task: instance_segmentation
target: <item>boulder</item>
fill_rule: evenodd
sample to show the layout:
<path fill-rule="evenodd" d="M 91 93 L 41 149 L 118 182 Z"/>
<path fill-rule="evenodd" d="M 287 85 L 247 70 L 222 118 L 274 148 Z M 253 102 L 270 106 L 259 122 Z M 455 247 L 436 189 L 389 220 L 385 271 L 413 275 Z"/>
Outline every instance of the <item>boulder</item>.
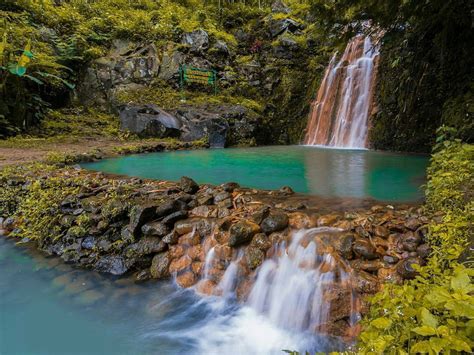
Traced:
<path fill-rule="evenodd" d="M 270 239 L 266 234 L 262 233 L 257 233 L 253 238 L 251 242 L 250 246 L 253 247 L 257 248 L 265 252 L 272 246 L 272 243 Z"/>
<path fill-rule="evenodd" d="M 260 227 L 255 223 L 248 220 L 242 220 L 238 222 L 230 227 L 230 233 L 229 246 L 235 247 L 248 242 L 252 240 L 253 236 L 260 231 Z"/>
<path fill-rule="evenodd" d="M 405 279 L 413 279 L 417 275 L 417 271 L 413 268 L 413 265 L 421 265 L 423 261 L 419 258 L 415 257 L 410 257 L 399 262 L 396 267 L 397 272 Z"/>
<path fill-rule="evenodd" d="M 148 236 L 144 236 L 146 237 L 141 238 L 138 242 L 127 247 L 126 252 L 125 250 L 126 255 L 136 256 L 139 255 L 144 255 L 155 254 L 163 251 L 167 249 L 167 244 L 163 241 L 158 238 Z"/>
<path fill-rule="evenodd" d="M 136 134 L 140 137 L 155 137 L 159 138 L 172 137 L 179 137 L 181 133 L 180 131 L 181 123 L 177 118 L 163 110 L 154 104 L 136 105 L 127 104 L 119 108 L 120 125 L 121 129 Z"/>
<path fill-rule="evenodd" d="M 150 272 L 153 278 L 158 279 L 160 279 L 165 278 L 170 276 L 169 270 L 169 266 L 171 262 L 171 258 L 170 257 L 169 252 L 163 252 L 154 256 L 151 267 L 150 268 Z"/>
<path fill-rule="evenodd" d="M 287 214 L 282 212 L 272 211 L 268 217 L 264 218 L 260 225 L 262 231 L 268 234 L 272 234 L 271 233 L 280 231 L 284 229 L 288 226 L 289 220 L 289 219 Z"/>
<path fill-rule="evenodd" d="M 174 79 L 178 77 L 179 73 L 179 66 L 184 63 L 185 57 L 181 52 L 171 49 L 173 48 L 169 48 L 165 50 L 162 56 L 162 61 L 160 66 L 159 71 L 158 77 L 166 81 Z"/>
<path fill-rule="evenodd" d="M 198 233 L 202 236 L 210 235 L 212 231 L 212 221 L 207 218 L 191 218 L 189 219 L 181 220 L 175 223 L 175 232 L 179 235 L 186 234 L 194 231 Z"/>
<path fill-rule="evenodd" d="M 147 204 L 143 205 L 138 205 L 132 208 L 130 215 L 129 229 L 135 237 L 139 236 L 141 231 L 141 227 L 148 221 L 153 220 L 156 216 L 156 205 L 152 204 Z"/>
<path fill-rule="evenodd" d="M 109 273 L 113 275 L 121 275 L 128 271 L 128 268 L 124 260 L 121 256 L 106 256 L 99 259 L 94 266 L 95 270 L 105 273 Z"/>
<path fill-rule="evenodd" d="M 186 33 L 182 37 L 182 43 L 190 47 L 191 52 L 197 53 L 201 53 L 205 51 L 209 48 L 209 37 L 206 31 L 202 30 L 203 29 L 199 29 L 194 31 Z"/>
<path fill-rule="evenodd" d="M 248 267 L 252 270 L 256 269 L 257 267 L 261 265 L 265 258 L 265 256 L 264 252 L 260 249 L 251 245 L 246 249 L 245 254 L 245 259 Z"/>
<path fill-rule="evenodd" d="M 149 237 L 147 236 L 156 237 L 162 237 L 166 235 L 170 232 L 170 228 L 165 224 L 158 221 L 154 221 L 146 223 L 142 226 L 141 230 L 144 236 Z"/>
<path fill-rule="evenodd" d="M 182 191 L 186 193 L 192 194 L 196 193 L 199 189 L 199 185 L 192 179 L 188 177 L 184 176 L 182 177 L 181 177 L 179 186 Z"/>
<path fill-rule="evenodd" d="M 355 254 L 359 256 L 369 260 L 376 259 L 378 256 L 376 252 L 374 247 L 368 240 L 359 238 L 360 239 L 356 239 L 353 245 L 353 250 Z"/>
<path fill-rule="evenodd" d="M 297 33 L 304 28 L 304 26 L 292 19 L 288 18 L 282 19 L 271 19 L 268 25 L 270 36 L 274 38 L 287 31 L 291 33 Z"/>

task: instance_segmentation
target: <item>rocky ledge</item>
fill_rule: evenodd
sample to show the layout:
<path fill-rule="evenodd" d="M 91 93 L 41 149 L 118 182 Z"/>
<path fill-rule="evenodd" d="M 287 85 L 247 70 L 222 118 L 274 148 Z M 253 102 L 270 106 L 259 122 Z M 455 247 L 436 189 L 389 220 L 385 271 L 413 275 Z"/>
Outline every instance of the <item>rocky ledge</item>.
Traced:
<path fill-rule="evenodd" d="M 204 294 L 222 295 L 221 281 L 226 270 L 232 262 L 238 269 L 235 288 L 237 297 L 243 301 L 247 298 L 258 269 L 264 261 L 285 253 L 285 245 L 289 245 L 297 231 L 309 230 L 301 242 L 303 247 L 314 242 L 317 255 L 331 255 L 331 262 L 317 265 L 322 274 L 337 268 L 350 276 L 350 283 L 332 283 L 325 288 L 322 296 L 331 303 L 327 322 L 323 330 L 334 335 L 348 335 L 353 331 L 350 320 L 354 312 L 366 312 L 365 296 L 375 293 L 383 282 L 401 282 L 416 276 L 415 264 L 422 264 L 430 251 L 426 239 L 428 219 L 417 206 L 374 205 L 373 201 L 341 200 L 326 200 L 295 194 L 288 186 L 276 191 L 262 191 L 244 188 L 231 182 L 217 186 L 199 185 L 189 177 L 182 177 L 179 182 L 152 181 L 93 173 L 77 168 L 35 170 L 24 169 L 22 174 L 5 174 L 0 180 L 3 193 L 1 197 L 1 223 L 3 234 L 37 243 L 37 247 L 49 254 L 60 256 L 65 262 L 115 275 L 134 274 L 137 282 L 173 277 L 181 287 L 192 287 Z M 357 295 L 357 306 L 352 308 L 354 291 Z"/>

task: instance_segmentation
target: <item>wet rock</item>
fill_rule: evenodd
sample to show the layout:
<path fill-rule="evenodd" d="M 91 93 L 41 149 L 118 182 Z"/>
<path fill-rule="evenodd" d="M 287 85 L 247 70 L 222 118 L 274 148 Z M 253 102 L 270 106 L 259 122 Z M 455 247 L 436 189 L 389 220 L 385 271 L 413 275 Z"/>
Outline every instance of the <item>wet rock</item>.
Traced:
<path fill-rule="evenodd" d="M 158 279 L 165 278 L 170 276 L 169 270 L 169 266 L 171 262 L 171 260 L 169 252 L 163 252 L 154 256 L 151 267 L 150 268 L 150 272 L 153 278 Z"/>
<path fill-rule="evenodd" d="M 139 255 L 145 255 L 158 253 L 163 251 L 167 249 L 167 244 L 163 241 L 158 238 L 151 236 L 146 236 L 142 238 L 136 243 L 127 247 L 134 251 Z"/>
<path fill-rule="evenodd" d="M 77 300 L 82 304 L 86 305 L 90 305 L 95 303 L 101 299 L 105 297 L 106 296 L 102 293 L 96 290 L 87 290 L 78 295 Z"/>
<path fill-rule="evenodd" d="M 177 211 L 185 210 L 187 209 L 187 205 L 185 201 L 179 200 L 167 200 L 156 207 L 156 215 L 158 218 L 166 216 Z"/>
<path fill-rule="evenodd" d="M 249 269 L 253 270 L 257 268 L 257 267 L 261 265 L 265 258 L 265 256 L 264 252 L 260 249 L 259 248 L 250 246 L 246 249 L 245 256 L 246 262 Z"/>
<path fill-rule="evenodd" d="M 217 203 L 217 206 L 222 209 L 222 208 L 226 208 L 228 209 L 233 207 L 233 203 L 231 198 L 228 198 L 224 200 Z"/>
<path fill-rule="evenodd" d="M 240 187 L 241 186 L 237 183 L 233 182 L 229 182 L 219 186 L 225 191 L 231 193 L 236 189 Z"/>
<path fill-rule="evenodd" d="M 197 278 L 195 274 L 191 271 L 187 271 L 181 274 L 176 277 L 176 283 L 180 286 L 185 288 L 189 287 L 193 285 L 197 282 Z"/>
<path fill-rule="evenodd" d="M 178 242 L 179 236 L 175 231 L 176 230 L 173 230 L 167 235 L 162 238 L 162 241 L 170 245 L 176 244 Z"/>
<path fill-rule="evenodd" d="M 269 23 L 269 29 L 270 35 L 273 39 L 274 38 L 283 33 L 287 31 L 293 33 L 295 33 L 304 28 L 301 24 L 289 18 L 284 18 L 286 19 L 277 19 L 279 20 L 272 19 Z"/>
<path fill-rule="evenodd" d="M 199 206 L 192 209 L 190 213 L 192 216 L 199 217 L 207 218 L 210 217 L 217 217 L 217 212 L 218 208 L 215 206 L 202 205 L 204 206 Z"/>
<path fill-rule="evenodd" d="M 187 217 L 187 211 L 181 210 L 176 212 L 175 212 L 165 217 L 162 221 L 163 224 L 173 224 L 179 220 L 183 219 Z"/>
<path fill-rule="evenodd" d="M 421 242 L 421 238 L 417 233 L 413 232 L 409 232 L 404 234 L 401 238 L 401 244 L 403 249 L 410 252 L 416 251 L 416 250 L 418 246 Z"/>
<path fill-rule="evenodd" d="M 146 222 L 151 220 L 157 217 L 156 214 L 156 205 L 150 204 L 149 205 L 137 206 L 133 207 L 130 216 L 129 229 L 135 237 L 140 237 L 141 228 Z"/>
<path fill-rule="evenodd" d="M 379 256 L 376 254 L 374 246 L 367 240 L 363 239 L 360 238 L 355 241 L 353 245 L 353 250 L 355 254 L 368 260 L 375 259 Z"/>
<path fill-rule="evenodd" d="M 272 246 L 270 239 L 266 234 L 262 233 L 257 233 L 253 238 L 251 242 L 250 246 L 253 247 L 257 248 L 265 252 Z"/>
<path fill-rule="evenodd" d="M 288 216 L 287 214 L 282 212 L 272 211 L 268 217 L 264 218 L 260 225 L 263 232 L 269 234 L 271 233 L 280 231 L 284 229 L 288 226 L 289 220 Z"/>
<path fill-rule="evenodd" d="M 83 239 L 81 244 L 82 248 L 86 249 L 87 250 L 93 250 L 96 245 L 96 238 L 92 236 L 88 236 Z"/>
<path fill-rule="evenodd" d="M 378 291 L 380 286 L 378 278 L 364 271 L 361 270 L 353 274 L 354 280 L 355 288 L 357 292 L 362 293 L 367 293 L 372 294 Z"/>
<path fill-rule="evenodd" d="M 333 214 L 328 215 L 320 216 L 317 220 L 317 224 L 319 227 L 326 226 L 332 226 L 334 223 L 338 221 L 339 217 L 340 216 Z"/>
<path fill-rule="evenodd" d="M 377 273 L 377 277 L 383 282 L 390 282 L 394 283 L 399 284 L 403 282 L 403 278 L 399 275 L 395 268 L 380 268 Z"/>
<path fill-rule="evenodd" d="M 97 246 L 100 251 L 107 252 L 112 248 L 112 243 L 106 239 L 100 239 L 97 244 Z"/>
<path fill-rule="evenodd" d="M 182 191 L 189 194 L 193 194 L 197 192 L 199 189 L 199 185 L 192 179 L 188 177 L 184 176 L 182 177 L 181 177 L 179 186 Z"/>
<path fill-rule="evenodd" d="M 405 222 L 405 226 L 409 229 L 413 231 L 416 231 L 420 226 L 421 228 L 422 223 L 416 218 L 410 218 L 409 220 Z"/>
<path fill-rule="evenodd" d="M 217 204 L 219 204 L 218 203 L 231 198 L 231 194 L 228 192 L 224 192 L 226 191 L 218 193 L 214 197 L 214 203 Z"/>
<path fill-rule="evenodd" d="M 432 250 L 429 244 L 425 243 L 418 246 L 416 249 L 417 254 L 422 258 L 426 259 L 431 253 Z"/>
<path fill-rule="evenodd" d="M 369 272 L 375 272 L 384 266 L 383 262 L 379 260 L 366 260 L 359 259 L 355 260 L 352 260 L 350 264 L 353 269 L 358 270 L 363 270 Z"/>
<path fill-rule="evenodd" d="M 398 257 L 390 255 L 386 255 L 383 257 L 383 261 L 389 264 L 394 264 L 398 263 L 399 259 Z"/>
<path fill-rule="evenodd" d="M 125 263 L 125 262 L 121 256 L 105 256 L 98 260 L 94 266 L 95 270 L 100 272 L 109 273 L 115 275 L 121 275 L 127 272 L 128 268 Z"/>
<path fill-rule="evenodd" d="M 383 226 L 379 225 L 378 225 L 374 227 L 374 232 L 375 236 L 377 236 L 382 238 L 386 238 L 388 237 L 390 233 L 388 229 Z"/>
<path fill-rule="evenodd" d="M 183 256 L 177 259 L 172 260 L 169 267 L 169 272 L 173 274 L 187 269 L 191 266 L 192 262 L 192 259 L 187 255 L 183 255 Z"/>
<path fill-rule="evenodd" d="M 191 232 L 181 236 L 178 241 L 181 245 L 190 246 L 196 245 L 200 244 L 201 238 L 200 234 L 199 233 Z"/>
<path fill-rule="evenodd" d="M 233 247 L 246 243 L 252 240 L 253 236 L 260 231 L 260 227 L 257 224 L 247 220 L 243 220 L 231 226 L 230 230 L 230 234 L 229 245 Z"/>
<path fill-rule="evenodd" d="M 154 222 L 149 222 L 144 224 L 141 229 L 142 232 L 145 237 L 162 237 L 166 235 L 170 232 L 170 228 L 165 224 L 157 221 L 152 221 Z"/>
<path fill-rule="evenodd" d="M 181 220 L 175 223 L 175 230 L 178 235 L 181 235 L 195 231 L 199 233 L 202 236 L 210 235 L 212 230 L 212 224 L 210 220 L 205 218 L 191 218 L 189 219 Z"/>
<path fill-rule="evenodd" d="M 279 192 L 284 195 L 290 195 L 294 194 L 294 192 L 292 188 L 288 186 L 284 186 L 279 189 Z"/>
<path fill-rule="evenodd" d="M 347 260 L 348 260 L 352 259 L 353 255 L 352 249 L 353 247 L 353 243 L 355 242 L 355 238 L 353 234 L 346 234 L 340 238 L 336 239 L 334 245 L 335 249 L 341 256 Z"/>
<path fill-rule="evenodd" d="M 412 279 L 417 275 L 417 271 L 413 268 L 413 265 L 421 265 L 423 261 L 419 258 L 415 257 L 410 257 L 399 262 L 396 267 L 397 272 L 405 279 Z"/>
<path fill-rule="evenodd" d="M 300 212 L 293 212 L 288 215 L 289 217 L 289 225 L 291 228 L 298 229 L 307 229 L 315 227 L 315 221 L 311 217 L 304 213 Z"/>
<path fill-rule="evenodd" d="M 152 276 L 149 269 L 145 269 L 140 271 L 135 275 L 135 278 L 136 282 L 144 282 L 149 280 L 153 277 Z"/>
<path fill-rule="evenodd" d="M 204 194 L 198 196 L 197 201 L 199 205 L 211 205 L 213 201 L 214 198 L 213 197 L 211 194 L 204 193 Z"/>

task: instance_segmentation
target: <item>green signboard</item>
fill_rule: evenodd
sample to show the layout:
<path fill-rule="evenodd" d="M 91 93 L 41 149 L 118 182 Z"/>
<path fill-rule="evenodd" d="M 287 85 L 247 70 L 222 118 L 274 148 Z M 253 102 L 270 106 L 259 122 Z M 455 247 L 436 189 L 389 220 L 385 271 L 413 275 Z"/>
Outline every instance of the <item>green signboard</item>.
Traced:
<path fill-rule="evenodd" d="M 217 74 L 215 70 L 210 70 L 197 68 L 184 65 L 181 65 L 179 70 L 180 74 L 180 86 L 183 90 L 185 83 L 195 83 L 207 85 L 212 86 L 216 95 L 217 91 Z"/>

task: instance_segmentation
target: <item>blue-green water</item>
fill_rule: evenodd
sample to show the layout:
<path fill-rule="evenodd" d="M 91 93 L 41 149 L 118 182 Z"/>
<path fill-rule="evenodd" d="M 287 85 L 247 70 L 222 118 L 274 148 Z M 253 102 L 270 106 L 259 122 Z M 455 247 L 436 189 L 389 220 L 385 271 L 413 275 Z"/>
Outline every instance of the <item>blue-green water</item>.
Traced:
<path fill-rule="evenodd" d="M 271 146 L 269 147 L 221 149 L 165 152 L 128 156 L 84 164 L 85 168 L 111 173 L 163 180 L 177 180 L 183 175 L 191 177 L 200 183 L 218 184 L 231 181 L 239 182 L 242 186 L 263 189 L 277 189 L 283 186 L 290 186 L 297 192 L 328 197 L 344 197 L 371 198 L 382 201 L 405 202 L 420 200 L 424 195 L 420 187 L 424 181 L 428 158 L 424 156 L 407 155 L 384 152 L 357 150 L 344 150 L 328 149 L 304 146 Z"/>
<path fill-rule="evenodd" d="M 171 281 L 152 282 L 145 284 L 135 284 L 132 280 L 111 278 L 88 271 L 81 271 L 62 263 L 61 259 L 46 257 L 15 245 L 0 234 L 0 355 L 47 355 L 83 354 L 91 355 L 152 354 L 167 355 L 190 354 L 211 355 L 283 354 L 282 349 L 308 350 L 312 352 L 336 349 L 341 345 L 315 334 L 299 333 L 277 327 L 269 319 L 247 306 L 237 304 L 231 300 L 210 297 L 204 298 L 198 296 L 191 290 L 181 290 Z"/>

